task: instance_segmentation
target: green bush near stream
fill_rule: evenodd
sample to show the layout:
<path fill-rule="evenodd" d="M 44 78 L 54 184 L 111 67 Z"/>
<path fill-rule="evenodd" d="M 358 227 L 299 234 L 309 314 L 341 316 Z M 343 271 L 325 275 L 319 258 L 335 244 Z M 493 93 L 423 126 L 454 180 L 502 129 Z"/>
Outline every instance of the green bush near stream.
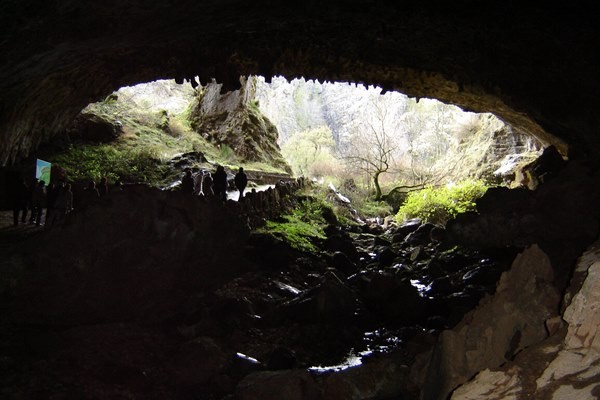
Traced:
<path fill-rule="evenodd" d="M 396 220 L 400 223 L 408 219 L 417 218 L 436 224 L 444 225 L 448 220 L 455 217 L 460 213 L 475 210 L 475 201 L 484 195 L 488 187 L 482 180 L 466 180 L 461 183 L 437 188 L 429 187 L 419 191 L 410 193 L 406 201 L 400 208 L 396 216 Z"/>

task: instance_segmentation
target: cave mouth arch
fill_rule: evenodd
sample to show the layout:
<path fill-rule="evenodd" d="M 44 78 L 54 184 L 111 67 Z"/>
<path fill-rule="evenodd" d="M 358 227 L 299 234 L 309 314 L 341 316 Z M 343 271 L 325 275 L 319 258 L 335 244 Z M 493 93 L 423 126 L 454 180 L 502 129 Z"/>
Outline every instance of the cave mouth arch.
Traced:
<path fill-rule="evenodd" d="M 242 165 L 249 161 L 270 163 L 269 158 L 252 158 L 262 151 L 279 154 L 280 150 L 297 176 L 317 177 L 332 176 L 340 184 L 344 180 L 357 178 L 369 188 L 373 184 L 372 166 L 383 162 L 374 151 L 364 151 L 371 148 L 388 151 L 385 170 L 375 180 L 379 198 L 382 194 L 378 184 L 392 185 L 396 181 L 411 186 L 438 185 L 486 175 L 486 180 L 493 177 L 496 170 L 514 169 L 517 163 L 523 164 L 537 155 L 542 144 L 525 134 L 517 132 L 493 115 L 466 112 L 458 107 L 427 98 L 415 99 L 395 91 L 384 91 L 380 87 L 342 82 L 322 82 L 297 78 L 289 81 L 279 75 L 268 80 L 261 76 L 241 77 L 239 90 L 222 93 L 223 85 L 215 81 L 202 85 L 197 77 L 178 83 L 175 79 L 154 81 L 118 89 L 103 100 L 86 106 L 69 129 L 67 143 L 116 141 L 118 147 L 139 145 L 138 153 L 155 154 L 154 158 L 162 163 L 182 154 L 202 149 L 209 152 L 200 156 L 231 165 L 236 157 L 224 154 L 224 150 L 242 153 L 236 161 Z M 87 150 L 80 148 L 81 164 L 99 170 L 85 179 L 98 181 L 103 174 L 113 181 L 119 181 L 130 175 L 120 167 L 110 170 L 96 167 Z M 254 126 L 264 116 L 278 128 L 274 136 L 263 126 Z M 245 147 L 256 147 L 269 140 L 280 145 L 251 152 Z M 77 161 L 59 156 L 58 163 L 62 160 L 71 170 Z M 240 109 L 259 112 L 252 117 L 237 114 Z M 173 175 L 172 180 L 159 185 L 171 188 L 179 179 Z M 210 168 L 210 164 L 194 164 L 201 169 Z M 154 138 L 146 138 L 144 132 L 154 132 Z M 222 149 L 216 153 L 209 148 L 215 145 Z M 123 164 L 116 160 L 106 163 L 115 166 Z M 122 152 L 124 157 L 131 157 L 131 150 Z M 85 173 L 74 172 L 72 176 L 85 177 Z M 315 151 L 307 149 L 306 145 L 317 146 Z M 280 161 L 275 160 L 274 167 L 282 166 Z"/>
<path fill-rule="evenodd" d="M 85 105 L 102 97 L 121 86 L 172 76 L 180 81 L 198 74 L 203 84 L 214 78 L 228 90 L 237 88 L 240 75 L 283 76 L 378 85 L 387 90 L 398 90 L 411 96 L 433 98 L 477 112 L 491 112 L 510 124 L 529 132 L 547 144 L 554 144 L 565 156 L 568 142 L 587 155 L 598 150 L 597 120 L 598 96 L 597 63 L 588 56 L 596 53 L 598 38 L 594 13 L 579 4 L 553 8 L 515 4 L 422 4 L 336 0 L 314 7 L 312 2 L 302 3 L 292 14 L 283 2 L 260 1 L 247 8 L 238 0 L 223 3 L 212 1 L 181 6 L 165 0 L 142 8 L 132 5 L 118 12 L 90 1 L 53 3 L 42 7 L 31 1 L 8 3 L 1 22 L 7 37 L 1 44 L 5 62 L 0 75 L 0 128 L 5 146 L 0 149 L 0 164 L 7 165 L 27 154 L 62 130 Z"/>

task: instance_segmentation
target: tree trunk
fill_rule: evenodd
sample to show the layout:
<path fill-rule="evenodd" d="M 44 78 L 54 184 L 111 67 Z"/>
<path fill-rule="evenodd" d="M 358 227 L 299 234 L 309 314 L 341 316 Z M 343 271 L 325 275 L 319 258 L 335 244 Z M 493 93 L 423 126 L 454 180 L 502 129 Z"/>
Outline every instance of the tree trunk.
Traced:
<path fill-rule="evenodd" d="M 382 194 L 379 182 L 378 180 L 381 173 L 381 171 L 377 171 L 374 175 L 373 180 L 375 187 L 376 191 L 375 200 L 379 201 L 380 199 L 381 201 Z"/>

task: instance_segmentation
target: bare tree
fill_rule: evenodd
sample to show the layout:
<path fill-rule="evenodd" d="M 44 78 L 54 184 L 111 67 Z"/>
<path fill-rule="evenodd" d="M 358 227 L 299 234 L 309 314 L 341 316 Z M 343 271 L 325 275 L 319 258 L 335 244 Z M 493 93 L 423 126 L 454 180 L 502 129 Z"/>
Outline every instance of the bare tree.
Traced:
<path fill-rule="evenodd" d="M 371 178 L 375 189 L 375 199 L 379 201 L 382 197 L 382 192 L 380 182 L 380 176 L 389 171 L 393 161 L 394 154 L 397 149 L 397 141 L 394 135 L 394 128 L 397 124 L 398 119 L 393 116 L 382 101 L 379 99 L 373 101 L 373 105 L 374 113 L 363 123 L 358 125 L 353 129 L 352 138 L 349 144 L 349 151 L 343 158 L 348 165 L 353 168 L 362 172 Z"/>

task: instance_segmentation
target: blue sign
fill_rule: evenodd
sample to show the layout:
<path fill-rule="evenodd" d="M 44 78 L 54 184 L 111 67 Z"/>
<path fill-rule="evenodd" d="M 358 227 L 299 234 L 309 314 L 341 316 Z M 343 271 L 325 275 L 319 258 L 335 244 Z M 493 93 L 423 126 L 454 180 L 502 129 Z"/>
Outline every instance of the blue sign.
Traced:
<path fill-rule="evenodd" d="M 36 178 L 41 181 L 42 180 L 44 181 L 46 185 L 50 185 L 51 169 L 51 163 L 43 160 L 37 159 L 36 166 Z"/>

